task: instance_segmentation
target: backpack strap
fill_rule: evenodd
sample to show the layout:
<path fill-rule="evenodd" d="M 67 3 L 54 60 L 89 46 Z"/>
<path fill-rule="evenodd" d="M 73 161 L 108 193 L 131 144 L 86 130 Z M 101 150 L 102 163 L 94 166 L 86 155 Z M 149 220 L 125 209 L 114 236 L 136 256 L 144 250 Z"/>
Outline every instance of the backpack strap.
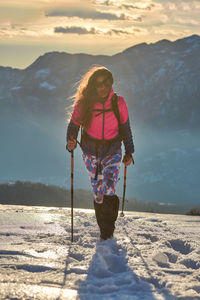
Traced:
<path fill-rule="evenodd" d="M 115 95 L 113 95 L 111 100 L 112 106 L 113 111 L 118 122 L 118 130 L 120 136 L 120 114 L 118 104 L 118 97 L 116 93 L 113 94 Z"/>
<path fill-rule="evenodd" d="M 105 112 L 107 112 L 112 111 L 112 107 L 111 109 L 94 109 L 92 110 L 100 113 L 95 114 L 95 118 L 96 117 L 104 113 Z"/>

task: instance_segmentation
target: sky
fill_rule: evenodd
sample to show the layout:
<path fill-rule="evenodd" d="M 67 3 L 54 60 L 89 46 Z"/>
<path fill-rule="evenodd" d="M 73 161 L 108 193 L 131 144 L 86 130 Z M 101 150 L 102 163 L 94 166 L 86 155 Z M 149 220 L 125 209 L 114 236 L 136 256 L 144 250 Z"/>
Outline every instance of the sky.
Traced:
<path fill-rule="evenodd" d="M 0 0 L 0 66 L 8 66 L 23 69 L 32 63 L 41 55 L 47 52 L 56 51 L 71 53 L 80 53 L 113 55 L 124 50 L 129 47 L 145 42 L 149 44 L 164 39 L 172 41 L 195 34 L 200 34 L 200 0 L 178 0 L 174 1 L 162 0 L 87 0 L 28 0 Z"/>

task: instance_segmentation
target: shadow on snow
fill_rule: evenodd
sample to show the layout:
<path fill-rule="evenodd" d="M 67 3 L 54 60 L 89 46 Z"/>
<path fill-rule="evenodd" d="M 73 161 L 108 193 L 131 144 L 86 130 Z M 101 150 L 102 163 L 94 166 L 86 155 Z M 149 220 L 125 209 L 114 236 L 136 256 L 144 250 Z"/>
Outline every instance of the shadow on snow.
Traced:
<path fill-rule="evenodd" d="M 164 286 L 160 285 L 156 279 L 152 277 L 150 269 L 138 249 L 134 246 L 135 250 L 140 253 L 141 263 L 145 268 L 148 279 L 137 276 L 129 266 L 128 263 L 127 253 L 126 249 L 117 243 L 115 239 L 111 239 L 103 242 L 97 242 L 96 247 L 96 251 L 92 258 L 88 269 L 81 274 L 87 274 L 86 280 L 77 280 L 78 288 L 78 294 L 76 299 L 84 300 L 121 299 L 125 300 L 134 299 L 146 299 L 150 300 L 159 299 L 155 296 L 161 295 L 166 299 L 175 299 Z M 63 289 L 66 283 L 68 271 L 66 269 L 63 284 Z M 68 264 L 66 261 L 66 268 Z"/>

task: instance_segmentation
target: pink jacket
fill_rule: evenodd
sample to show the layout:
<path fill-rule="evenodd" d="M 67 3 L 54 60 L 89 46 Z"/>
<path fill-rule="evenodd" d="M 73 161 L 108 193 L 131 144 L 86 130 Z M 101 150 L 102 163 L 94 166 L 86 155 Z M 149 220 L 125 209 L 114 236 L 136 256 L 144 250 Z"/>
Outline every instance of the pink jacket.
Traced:
<path fill-rule="evenodd" d="M 96 139 L 103 139 L 107 140 L 115 138 L 118 134 L 118 122 L 113 111 L 112 109 L 111 111 L 99 114 L 98 110 L 91 113 L 93 114 L 90 126 L 87 128 L 85 128 L 86 132 L 91 136 Z M 128 111 L 126 103 L 123 97 L 119 96 L 118 99 L 118 105 L 120 116 L 120 123 L 123 124 L 127 122 L 129 116 L 128 115 Z M 112 106 L 111 99 L 114 93 L 113 89 L 112 88 L 107 99 L 104 104 L 99 102 L 96 102 L 93 107 L 93 109 L 108 109 L 112 108 Z M 81 122 L 79 121 L 80 113 L 79 107 L 76 105 L 72 114 L 72 119 L 73 123 L 79 126 L 81 125 Z M 104 123 L 103 121 L 104 118 Z"/>

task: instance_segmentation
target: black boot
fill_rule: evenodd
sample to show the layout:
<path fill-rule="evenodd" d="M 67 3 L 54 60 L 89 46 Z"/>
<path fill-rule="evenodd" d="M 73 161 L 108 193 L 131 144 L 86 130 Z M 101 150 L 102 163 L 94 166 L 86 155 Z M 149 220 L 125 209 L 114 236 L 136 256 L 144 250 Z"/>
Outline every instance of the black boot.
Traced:
<path fill-rule="evenodd" d="M 94 201 L 95 214 L 96 216 L 97 222 L 99 226 L 101 235 L 99 236 L 104 240 L 112 237 L 115 227 L 115 222 L 118 216 L 119 203 L 119 199 L 116 194 L 112 196 L 108 195 L 105 195 L 102 204 L 99 204 Z"/>

